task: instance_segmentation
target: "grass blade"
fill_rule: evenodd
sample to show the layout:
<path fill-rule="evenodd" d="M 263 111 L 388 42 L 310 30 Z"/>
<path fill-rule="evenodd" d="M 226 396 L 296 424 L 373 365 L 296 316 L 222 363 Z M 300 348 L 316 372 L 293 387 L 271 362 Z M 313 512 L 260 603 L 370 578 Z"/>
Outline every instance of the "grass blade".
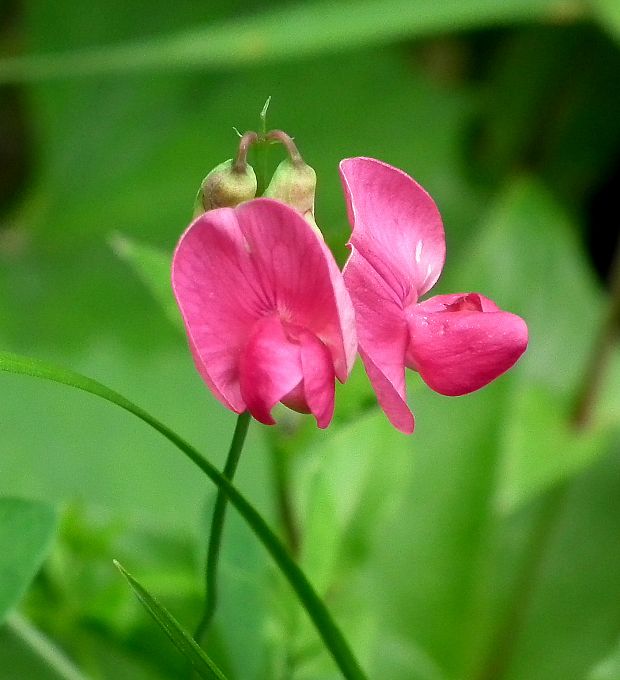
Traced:
<path fill-rule="evenodd" d="M 156 600 L 118 561 L 114 560 L 114 564 L 125 578 L 140 601 L 177 648 L 188 660 L 199 675 L 210 680 L 226 680 L 226 678 L 217 666 L 198 645 L 191 636 L 178 622 L 167 609 Z"/>

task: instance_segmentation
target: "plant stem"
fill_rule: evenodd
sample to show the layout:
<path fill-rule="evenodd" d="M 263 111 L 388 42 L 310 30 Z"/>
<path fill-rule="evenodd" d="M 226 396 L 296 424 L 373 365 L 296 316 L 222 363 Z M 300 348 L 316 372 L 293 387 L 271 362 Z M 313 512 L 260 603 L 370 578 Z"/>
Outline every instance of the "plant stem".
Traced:
<path fill-rule="evenodd" d="M 289 155 L 291 162 L 296 166 L 305 166 L 305 163 L 296 145 L 293 140 L 288 134 L 281 130 L 272 130 L 265 134 L 265 140 L 281 143 L 286 149 Z"/>
<path fill-rule="evenodd" d="M 217 486 L 222 490 L 269 553 L 297 596 L 342 674 L 348 680 L 368 680 L 342 634 L 325 605 L 286 548 L 252 504 L 207 460 L 192 446 L 176 433 L 153 416 L 117 392 L 94 380 L 75 372 L 38 360 L 6 352 L 0 352 L 0 371 L 41 378 L 70 386 L 102 398 L 131 413 L 156 430 L 173 444 Z"/>
<path fill-rule="evenodd" d="M 241 136 L 239 143 L 238 151 L 232 166 L 232 171 L 243 175 L 247 170 L 247 157 L 250 146 L 258 141 L 258 136 L 256 132 L 248 131 Z"/>
<path fill-rule="evenodd" d="M 582 386 L 578 393 L 571 421 L 577 429 L 584 429 L 591 423 L 596 403 L 618 334 L 620 323 L 620 240 L 619 242 L 611 266 L 609 282 L 611 298 L 588 362 L 585 368 Z"/>
<path fill-rule="evenodd" d="M 298 557 L 300 546 L 300 536 L 290 495 L 290 475 L 288 453 L 285 448 L 274 443 L 272 447 L 272 465 L 274 484 L 276 494 L 278 513 L 284 536 L 285 542 L 293 556 Z"/>
<path fill-rule="evenodd" d="M 217 604 L 217 574 L 221 543 L 228 499 L 221 487 L 218 491 L 212 517 L 206 561 L 205 576 L 205 602 L 202 616 L 194 635 L 196 641 L 199 645 L 208 628 L 215 612 Z M 223 475 L 229 482 L 233 480 L 243 448 L 250 421 L 250 413 L 246 411 L 238 416 L 233 436 L 223 471 Z"/>
<path fill-rule="evenodd" d="M 261 197 L 268 185 L 267 177 L 268 165 L 268 152 L 269 144 L 266 140 L 267 124 L 267 114 L 271 99 L 269 95 L 259 115 L 260 121 L 260 130 L 257 142 L 255 146 L 256 152 L 257 197 Z"/>
<path fill-rule="evenodd" d="M 8 630 L 25 644 L 60 678 L 64 680 L 86 680 L 86 678 L 74 664 L 46 637 L 21 615 L 14 613 L 7 620 L 5 624 Z"/>

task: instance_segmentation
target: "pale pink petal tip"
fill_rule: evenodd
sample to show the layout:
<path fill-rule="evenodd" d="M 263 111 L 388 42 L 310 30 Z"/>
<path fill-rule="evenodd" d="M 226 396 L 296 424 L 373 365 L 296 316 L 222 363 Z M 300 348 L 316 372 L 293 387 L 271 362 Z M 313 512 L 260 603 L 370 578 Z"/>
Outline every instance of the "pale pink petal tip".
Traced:
<path fill-rule="evenodd" d="M 344 280 L 350 292 L 356 314 L 359 342 L 359 350 L 367 373 L 375 391 L 380 404 L 394 426 L 407 434 L 413 432 L 414 420 L 406 401 L 405 368 L 405 355 L 408 343 L 409 335 L 401 304 L 394 296 L 392 289 L 354 246 L 351 255 L 344 269 Z"/>

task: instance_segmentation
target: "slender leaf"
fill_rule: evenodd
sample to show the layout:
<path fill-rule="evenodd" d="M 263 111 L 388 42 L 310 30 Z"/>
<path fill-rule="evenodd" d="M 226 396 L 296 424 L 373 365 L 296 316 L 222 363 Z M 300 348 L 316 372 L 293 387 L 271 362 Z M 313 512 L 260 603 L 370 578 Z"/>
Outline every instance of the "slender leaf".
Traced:
<path fill-rule="evenodd" d="M 216 665 L 206 654 L 192 638 L 190 634 L 184 629 L 166 608 L 162 605 L 130 574 L 126 570 L 116 559 L 114 564 L 126 579 L 140 601 L 181 653 L 189 660 L 196 671 L 204 678 L 219 680 L 226 680 L 225 676 Z"/>
<path fill-rule="evenodd" d="M 98 396 L 121 407 L 147 423 L 170 441 L 224 492 L 268 551 L 296 593 L 345 678 L 352 680 L 362 680 L 365 676 L 342 634 L 322 601 L 306 577 L 284 546 L 259 513 L 227 479 L 193 447 L 168 427 L 121 395 L 100 383 L 77 373 L 34 359 L 0 351 L 0 371 L 42 378 L 70 386 Z"/>
<path fill-rule="evenodd" d="M 481 0 L 445 0 L 439 3 L 432 0 L 368 0 L 333 3 L 329 0 L 321 0 L 266 11 L 256 16 L 200 28 L 151 41 L 49 56 L 28 56 L 0 61 L 0 82 L 4 82 L 176 68 L 218 69 L 291 59 L 373 45 L 449 31 L 557 17 L 576 10 L 574 4 L 565 0 Z"/>
<path fill-rule="evenodd" d="M 0 632 L 0 677 L 4 680 L 20 680 L 24 678 L 35 678 L 39 680 L 88 680 L 81 672 L 51 640 L 38 630 L 26 619 L 15 613 L 8 617 L 5 625 Z"/>
<path fill-rule="evenodd" d="M 11 608 L 17 604 L 40 567 L 50 546 L 56 527 L 56 515 L 52 508 L 43 503 L 3 497 L 0 501 L 0 625 Z"/>
<path fill-rule="evenodd" d="M 128 263 L 161 307 L 167 317 L 177 328 L 182 329 L 182 323 L 178 308 L 173 297 L 170 281 L 171 254 L 165 252 L 147 244 L 142 243 L 119 234 L 114 234 L 110 241 L 112 247 L 116 254 Z"/>

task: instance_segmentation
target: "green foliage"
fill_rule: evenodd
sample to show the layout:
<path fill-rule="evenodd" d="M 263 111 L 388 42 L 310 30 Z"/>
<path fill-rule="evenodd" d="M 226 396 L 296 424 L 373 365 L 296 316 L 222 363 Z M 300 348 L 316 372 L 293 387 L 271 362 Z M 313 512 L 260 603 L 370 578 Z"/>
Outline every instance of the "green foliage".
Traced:
<path fill-rule="evenodd" d="M 132 240 L 116 233 L 111 240 L 111 245 L 116 254 L 127 262 L 138 276 L 160 306 L 173 325 L 182 331 L 183 327 L 179 311 L 173 296 L 170 281 L 170 269 L 171 255 L 151 246 Z"/>
<path fill-rule="evenodd" d="M 18 680 L 27 677 L 39 680 L 86 680 L 80 671 L 39 631 L 18 615 L 12 615 L 0 632 L 0 667 L 4 669 L 3 678 Z"/>
<path fill-rule="evenodd" d="M 0 344 L 6 349 L 72 367 L 130 396 L 221 465 L 235 421 L 211 396 L 195 373 L 169 287 L 169 253 L 190 219 L 195 190 L 208 170 L 234 154 L 237 129 L 258 129 L 260 107 L 270 94 L 269 125 L 289 131 L 317 175 L 317 222 L 342 263 L 349 231 L 337 173 L 339 159 L 357 154 L 378 157 L 411 173 L 435 197 L 444 218 L 449 249 L 440 292 L 478 290 L 528 320 L 531 347 L 513 372 L 476 394 L 453 400 L 430 393 L 412 373 L 409 377 L 410 401 L 418 422 L 412 438 L 397 434 L 382 415 L 359 362 L 348 385 L 338 386 L 337 413 L 330 431 L 318 432 L 309 418 L 280 409 L 277 429 L 252 427 L 235 483 L 286 540 L 289 532 L 274 482 L 283 473 L 301 564 L 371 677 L 405 680 L 605 680 L 618 677 L 620 394 L 620 350 L 613 349 L 588 422 L 579 428 L 573 417 L 609 298 L 585 243 L 601 243 L 616 223 L 594 215 L 601 192 L 613 197 L 620 135 L 620 57 L 616 0 L 449 0 L 344 0 L 199 2 L 96 1 L 87 14 L 76 0 L 30 1 L 19 17 L 0 11 L 0 80 L 20 83 L 0 93 L 0 184 L 16 186 L 0 217 Z M 16 496 L 55 503 L 67 508 L 56 545 L 21 606 L 0 632 L 0 679 L 68 677 L 44 652 L 51 648 L 94 680 L 163 680 L 188 671 L 111 567 L 112 556 L 132 565 L 189 627 L 199 618 L 204 553 L 214 493 L 168 443 L 117 410 L 70 390 L 5 374 L 0 407 L 0 510 Z M 240 516 L 228 515 L 222 547 L 220 603 L 207 644 L 209 655 L 230 680 L 334 680 L 341 676 L 289 589 Z M 42 562 L 54 525 L 51 513 L 48 535 L 33 512 L 18 523 L 1 520 L 1 565 L 23 541 L 33 541 L 30 561 L 0 583 L 7 607 L 15 607 Z M 4 178 L 16 165 L 6 153 L 17 147 L 27 172 L 13 183 Z M 272 170 L 282 158 L 274 147 L 266 162 Z"/>
<path fill-rule="evenodd" d="M 592 5 L 605 26 L 617 40 L 620 36 L 620 7 L 615 0 L 593 0 Z"/>
<path fill-rule="evenodd" d="M 138 598 L 145 608 L 166 634 L 177 648 L 191 664 L 194 669 L 201 677 L 213 680 L 226 680 L 224 675 L 214 663 L 203 651 L 166 608 L 162 605 L 119 563 L 115 560 L 115 565 L 123 575 Z"/>
<path fill-rule="evenodd" d="M 166 38 L 159 37 L 147 43 L 123 45 L 111 49 L 86 51 L 81 53 L 0 62 L 0 82 L 17 80 L 150 70 L 170 67 L 214 69 L 313 56 L 321 53 L 368 46 L 401 39 L 439 33 L 448 29 L 464 29 L 548 17 L 571 6 L 561 0 L 514 0 L 498 3 L 493 0 L 477 0 L 474 12 L 467 0 L 445 0 L 441 4 L 428 0 L 369 0 L 333 3 L 321 1 L 274 9 L 242 21 L 237 18 L 226 24 L 188 31 Z"/>
<path fill-rule="evenodd" d="M 595 667 L 587 677 L 587 680 L 616 680 L 620 675 L 620 645 L 616 645 L 611 654 L 598 664 Z"/>
<path fill-rule="evenodd" d="M 115 405 L 137 417 L 168 440 L 224 493 L 230 502 L 237 510 L 274 560 L 281 573 L 286 579 L 315 626 L 317 631 L 345 678 L 352 680 L 363 680 L 365 676 L 358 665 L 338 627 L 311 584 L 290 555 L 286 548 L 267 524 L 262 516 L 232 484 L 229 480 L 193 447 L 171 429 L 123 396 L 99 382 L 75 372 L 34 359 L 0 351 L 0 371 L 39 378 L 66 385 L 98 397 Z"/>
<path fill-rule="evenodd" d="M 0 625 L 4 620 L 7 614 L 19 601 L 40 567 L 49 549 L 56 527 L 56 515 L 52 508 L 43 503 L 7 498 L 0 498 Z"/>

